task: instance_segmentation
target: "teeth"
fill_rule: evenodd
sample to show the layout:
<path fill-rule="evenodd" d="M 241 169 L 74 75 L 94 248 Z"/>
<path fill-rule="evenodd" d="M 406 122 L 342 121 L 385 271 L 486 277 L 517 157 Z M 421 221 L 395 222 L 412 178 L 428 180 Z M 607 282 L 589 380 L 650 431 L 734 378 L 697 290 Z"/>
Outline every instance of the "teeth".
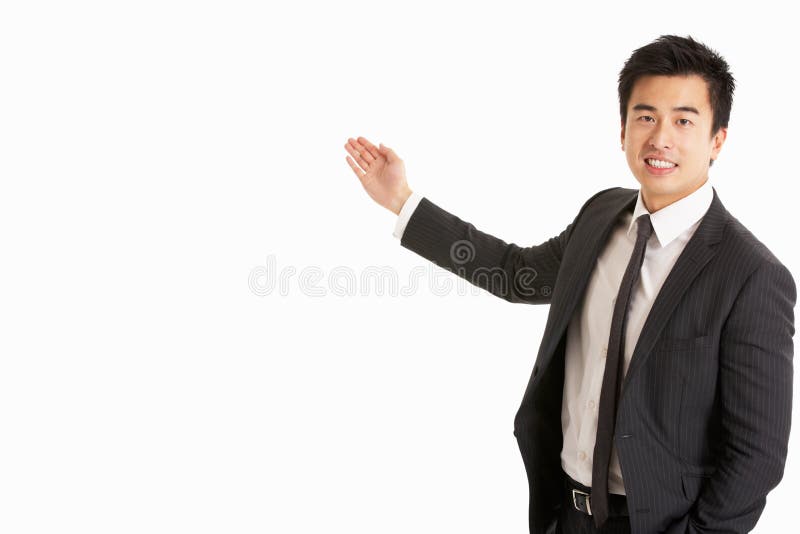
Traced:
<path fill-rule="evenodd" d="M 650 165 L 657 168 L 672 168 L 676 166 L 676 164 L 670 162 L 654 159 L 647 159 L 646 162 Z"/>

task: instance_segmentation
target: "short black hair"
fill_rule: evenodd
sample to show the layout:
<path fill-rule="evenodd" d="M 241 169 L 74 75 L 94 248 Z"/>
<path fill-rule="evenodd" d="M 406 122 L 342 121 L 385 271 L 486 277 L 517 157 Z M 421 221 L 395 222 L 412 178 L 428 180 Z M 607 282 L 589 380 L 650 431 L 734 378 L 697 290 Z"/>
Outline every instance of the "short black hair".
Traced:
<path fill-rule="evenodd" d="M 706 81 L 713 115 L 713 120 L 711 132 L 712 137 L 722 127 L 727 128 L 731 110 L 735 81 L 724 58 L 712 49 L 688 36 L 663 35 L 649 44 L 635 50 L 620 71 L 618 86 L 621 119 L 624 125 L 627 118 L 627 107 L 634 84 L 641 77 L 651 75 L 698 75 Z"/>

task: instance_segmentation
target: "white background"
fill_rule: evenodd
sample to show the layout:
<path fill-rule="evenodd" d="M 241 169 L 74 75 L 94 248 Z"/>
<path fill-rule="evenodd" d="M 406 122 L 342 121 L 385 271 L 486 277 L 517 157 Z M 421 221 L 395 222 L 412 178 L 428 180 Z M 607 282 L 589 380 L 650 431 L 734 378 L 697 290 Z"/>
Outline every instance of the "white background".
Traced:
<path fill-rule="evenodd" d="M 371 201 L 344 160 L 346 138 L 362 135 L 392 147 L 404 159 L 411 188 L 485 231 L 520 245 L 537 244 L 563 230 L 589 195 L 610 186 L 637 187 L 620 148 L 616 76 L 631 51 L 664 33 L 690 34 L 724 54 L 738 82 L 728 140 L 710 178 L 725 206 L 798 276 L 800 267 L 796 248 L 797 123 L 796 19 L 776 3 L 624 3 L 442 2 L 30 2 L 3 2 L 0 13 L 0 526 L 3 533 L 444 533 L 527 533 L 528 488 L 512 425 L 540 342 L 548 307 L 515 305 L 455 283 L 454 275 L 432 269 L 409 296 L 358 283 L 350 294 L 334 294 L 330 273 L 394 272 L 405 288 L 412 270 L 429 266 L 391 236 L 396 216 Z M 784 481 L 772 492 L 755 533 L 781 532 L 796 522 L 800 443 L 794 431 Z M 269 261 L 289 279 L 285 290 L 255 291 L 250 275 L 265 271 Z"/>

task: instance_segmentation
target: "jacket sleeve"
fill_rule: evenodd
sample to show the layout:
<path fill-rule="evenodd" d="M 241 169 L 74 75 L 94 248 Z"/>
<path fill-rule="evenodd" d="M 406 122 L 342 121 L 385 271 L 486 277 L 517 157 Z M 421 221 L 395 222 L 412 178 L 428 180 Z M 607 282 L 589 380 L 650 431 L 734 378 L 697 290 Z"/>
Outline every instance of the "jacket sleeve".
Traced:
<path fill-rule="evenodd" d="M 788 269 L 778 262 L 770 259 L 765 261 L 751 274 L 738 295 L 721 333 L 719 353 L 719 397 L 724 445 L 714 473 L 706 483 L 689 516 L 687 533 L 745 533 L 753 529 L 765 506 L 767 494 L 777 485 L 783 476 L 789 437 L 792 405 L 794 309 L 796 298 L 796 285 Z"/>
<path fill-rule="evenodd" d="M 607 189 L 597 193 L 585 202 L 575 219 L 560 234 L 534 246 L 522 247 L 502 240 L 479 230 L 473 225 L 444 210 L 426 198 L 422 199 L 409 220 L 401 239 L 401 245 L 494 295 L 514 303 L 545 304 L 550 302 L 551 291 L 555 284 L 564 251 L 567 246 L 573 229 L 587 205 Z"/>

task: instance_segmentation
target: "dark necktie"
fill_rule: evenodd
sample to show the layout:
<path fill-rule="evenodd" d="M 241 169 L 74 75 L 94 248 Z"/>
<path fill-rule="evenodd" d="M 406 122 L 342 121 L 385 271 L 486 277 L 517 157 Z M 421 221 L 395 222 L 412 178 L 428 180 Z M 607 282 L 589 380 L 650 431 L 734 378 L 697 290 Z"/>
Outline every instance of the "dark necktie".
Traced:
<path fill-rule="evenodd" d="M 592 513 L 596 527 L 600 529 L 608 517 L 608 473 L 611 456 L 619 390 L 621 384 L 624 359 L 624 337 L 628 306 L 633 288 L 638 280 L 647 242 L 652 232 L 649 213 L 639 217 L 637 223 L 637 239 L 618 292 L 614 307 L 599 405 L 598 426 L 593 458 L 591 502 Z"/>

